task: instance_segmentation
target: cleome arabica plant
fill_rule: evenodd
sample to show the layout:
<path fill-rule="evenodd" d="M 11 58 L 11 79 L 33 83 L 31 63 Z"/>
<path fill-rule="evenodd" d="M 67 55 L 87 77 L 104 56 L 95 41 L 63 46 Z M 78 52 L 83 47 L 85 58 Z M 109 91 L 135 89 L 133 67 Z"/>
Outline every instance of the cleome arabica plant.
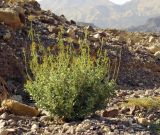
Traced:
<path fill-rule="evenodd" d="M 93 59 L 93 58 L 90 54 L 91 49 L 86 40 L 79 40 L 79 48 L 75 49 L 72 43 L 71 39 L 67 39 L 68 45 L 64 45 L 64 40 L 62 36 L 63 32 L 63 28 L 59 33 L 58 40 L 58 44 L 54 47 L 52 49 L 43 47 L 43 45 L 33 42 L 30 49 L 31 53 L 31 57 L 29 61 L 29 67 L 32 73 L 32 77 L 27 77 L 29 78 L 25 84 L 25 88 L 36 102 L 38 106 L 45 109 L 50 112 L 53 116 L 57 116 L 66 120 L 76 120 L 83 119 L 84 117 L 89 115 L 97 110 L 102 108 L 106 106 L 109 99 L 114 95 L 115 85 L 115 81 L 106 79 L 108 74 L 108 63 L 107 52 L 102 50 L 102 46 L 97 52 L 97 57 Z"/>

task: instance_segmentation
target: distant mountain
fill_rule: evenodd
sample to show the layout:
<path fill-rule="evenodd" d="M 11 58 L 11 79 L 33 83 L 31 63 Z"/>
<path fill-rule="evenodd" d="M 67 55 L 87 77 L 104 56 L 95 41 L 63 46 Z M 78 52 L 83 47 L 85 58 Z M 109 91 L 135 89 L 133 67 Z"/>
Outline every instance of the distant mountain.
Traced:
<path fill-rule="evenodd" d="M 79 22 L 77 22 L 77 25 L 82 26 L 92 26 L 94 28 L 99 28 L 96 26 L 92 23 Z"/>
<path fill-rule="evenodd" d="M 58 14 L 58 15 L 63 14 L 69 19 L 73 19 L 73 20 L 81 22 L 92 23 L 99 27 L 126 28 L 132 26 L 137 26 L 143 24 L 150 18 L 155 17 L 160 15 L 160 0 L 133 0 L 123 5 L 117 5 L 108 0 L 98 0 L 47 0 L 42 0 L 41 2 L 40 0 L 41 7 L 45 9 L 49 9 Z"/>
<path fill-rule="evenodd" d="M 138 26 L 134 27 L 136 26 L 128 28 L 129 32 L 130 31 L 136 32 L 134 31 L 143 32 L 155 32 L 160 33 L 160 16 L 156 17 L 148 19 L 148 21 L 143 25 Z"/>

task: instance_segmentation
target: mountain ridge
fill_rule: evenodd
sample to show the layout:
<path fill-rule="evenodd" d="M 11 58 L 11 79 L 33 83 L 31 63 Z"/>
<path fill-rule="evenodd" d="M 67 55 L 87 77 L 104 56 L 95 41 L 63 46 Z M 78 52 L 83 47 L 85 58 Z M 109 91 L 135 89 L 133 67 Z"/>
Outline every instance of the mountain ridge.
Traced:
<path fill-rule="evenodd" d="M 98 3 L 94 0 L 75 0 L 74 2 L 70 0 L 61 0 L 61 3 L 57 0 L 53 1 L 49 0 L 44 0 L 46 1 L 40 1 L 41 7 L 44 9 L 49 9 L 59 15 L 64 14 L 67 18 L 68 19 L 72 19 L 76 21 L 90 23 L 96 24 L 94 25 L 104 28 L 110 27 L 113 28 L 126 28 L 132 26 L 137 26 L 143 24 L 150 18 L 155 17 L 160 15 L 160 1 L 155 0 L 149 1 L 151 0 L 136 0 L 130 1 L 126 3 L 123 5 L 118 5 L 108 0 L 100 0 Z"/>
<path fill-rule="evenodd" d="M 145 24 L 144 22 L 144 24 L 139 26 L 134 26 L 136 27 L 133 26 L 127 29 L 128 31 L 137 32 L 151 32 L 160 33 L 160 16 L 156 16 L 158 17 L 153 17 L 147 20 Z"/>

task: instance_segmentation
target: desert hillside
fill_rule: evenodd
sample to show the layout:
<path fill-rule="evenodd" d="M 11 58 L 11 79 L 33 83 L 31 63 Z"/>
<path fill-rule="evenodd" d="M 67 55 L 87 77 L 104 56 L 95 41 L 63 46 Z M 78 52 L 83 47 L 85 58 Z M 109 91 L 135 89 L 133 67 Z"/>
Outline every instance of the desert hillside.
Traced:
<path fill-rule="evenodd" d="M 74 16 L 78 11 L 83 17 L 90 18 L 91 23 L 96 18 L 100 23 L 109 22 L 107 26 L 111 26 L 112 21 L 116 24 L 117 17 L 126 18 L 125 24 L 119 24 L 118 27 L 128 24 L 132 25 L 129 19 L 138 16 L 144 20 L 151 16 L 157 15 L 159 8 L 159 1 L 155 0 L 151 4 L 149 0 L 135 0 L 126 4 L 123 8 L 108 1 L 104 0 L 99 0 L 99 5 L 95 4 L 98 1 L 90 0 L 81 0 L 70 1 L 71 5 L 65 0 L 58 6 L 58 1 L 56 0 L 50 4 L 51 1 L 47 0 L 45 2 L 50 9 L 53 4 L 53 10 L 57 12 L 42 10 L 39 3 L 34 0 L 16 2 L 14 1 L 0 1 L 0 101 L 1 105 L 0 112 L 0 135 L 38 135 L 42 134 L 47 135 L 67 134 L 72 135 L 104 135 L 108 134 L 112 135 L 154 135 L 159 134 L 160 126 L 159 118 L 160 114 L 160 35 L 156 33 L 151 33 L 129 32 L 116 29 L 109 29 L 95 28 L 91 26 L 78 26 L 74 20 L 69 20 L 63 15 L 59 16 L 56 7 L 61 8 L 68 16 L 71 9 Z M 77 112 L 76 117 L 79 112 L 87 114 L 90 109 L 94 111 L 81 119 L 72 121 L 52 114 L 49 112 L 64 112 L 67 116 L 69 112 Z M 79 52 L 81 46 L 88 49 L 87 57 L 84 55 L 74 71 L 77 73 L 70 75 L 72 65 L 74 68 L 74 55 L 76 60 L 86 52 Z M 91 71 L 87 69 L 94 66 L 94 71 L 98 74 L 92 74 L 91 78 L 97 76 L 98 79 L 104 76 L 99 82 L 93 81 L 88 78 L 83 76 L 79 70 L 83 68 L 82 73 L 89 74 L 84 71 Z M 106 57 L 108 64 L 104 69 L 108 69 L 106 78 L 106 70 L 96 71 Z M 78 94 L 73 92 L 78 84 L 78 87 L 84 79 L 89 79 L 82 88 Z M 69 53 L 71 57 L 67 66 L 63 63 L 69 56 L 64 54 L 71 45 L 72 49 Z M 50 70 L 59 69 L 62 66 L 66 67 L 60 75 L 58 70 L 55 76 L 52 75 Z M 110 98 L 104 100 L 105 106 L 98 110 L 96 109 L 104 103 L 100 100 L 106 95 Z M 72 101 L 73 96 L 80 98 L 80 105 L 75 106 L 76 100 Z M 109 91 L 112 84 L 112 80 L 114 80 L 114 92 L 110 94 Z M 54 61 L 58 60 L 63 58 L 59 65 L 51 65 Z M 113 17 L 106 21 L 104 15 L 107 15 L 106 12 Z M 30 83 L 31 92 L 26 90 L 26 83 Z M 70 80 L 66 81 L 63 77 L 66 72 Z M 57 58 L 60 47 L 63 50 L 61 56 Z M 76 76 L 78 81 L 75 83 L 71 75 Z M 52 108 L 46 109 L 53 104 L 58 106 Z M 138 8 L 131 9 L 130 5 L 134 5 Z M 63 87 L 67 91 L 57 91 Z M 106 92 L 102 93 L 101 91 L 104 86 Z M 94 107 L 91 107 L 95 101 L 98 101 Z M 88 17 L 84 11 L 91 13 Z M 31 94 L 33 91 L 38 93 L 37 95 Z M 49 60 L 48 65 L 42 64 Z M 87 63 L 92 65 L 82 67 Z M 74 113 L 72 113 L 68 116 L 72 118 Z M 38 68 L 33 65 L 38 63 Z M 35 100 L 40 101 L 40 106 Z M 100 63 L 94 63 L 98 59 Z M 103 85 L 106 81 L 109 85 Z M 89 108 L 85 108 L 89 102 Z M 32 54 L 39 49 L 38 53 Z M 35 63 L 29 62 L 33 59 Z M 58 107 L 62 105 L 65 109 Z M 86 63 L 85 59 L 90 59 Z M 101 25 L 107 27 L 104 23 Z M 72 83 L 73 87 L 69 88 Z M 117 12 L 121 13 L 117 16 Z M 54 85 L 56 81 L 58 85 Z M 101 85 L 98 88 L 97 84 Z M 75 93 L 70 95 L 70 92 Z M 102 51 L 100 54 L 98 50 Z M 83 79 L 79 81 L 82 76 Z M 30 75 L 31 79 L 27 76 Z M 77 9 L 75 12 L 75 6 Z"/>

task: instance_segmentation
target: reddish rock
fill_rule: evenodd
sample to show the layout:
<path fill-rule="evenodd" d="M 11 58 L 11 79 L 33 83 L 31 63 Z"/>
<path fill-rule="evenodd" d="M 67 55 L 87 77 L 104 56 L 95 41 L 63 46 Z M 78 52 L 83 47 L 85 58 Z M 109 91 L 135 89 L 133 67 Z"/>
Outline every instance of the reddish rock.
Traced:
<path fill-rule="evenodd" d="M 102 113 L 103 118 L 104 117 L 117 117 L 119 113 L 119 110 L 116 108 L 110 108 L 106 110 Z"/>
<path fill-rule="evenodd" d="M 0 11 L 0 22 L 3 22 L 7 25 L 12 27 L 13 28 L 18 28 L 22 26 L 23 26 L 23 24 L 21 20 L 20 13 L 15 10 L 14 10 L 10 8 L 1 8 Z"/>

